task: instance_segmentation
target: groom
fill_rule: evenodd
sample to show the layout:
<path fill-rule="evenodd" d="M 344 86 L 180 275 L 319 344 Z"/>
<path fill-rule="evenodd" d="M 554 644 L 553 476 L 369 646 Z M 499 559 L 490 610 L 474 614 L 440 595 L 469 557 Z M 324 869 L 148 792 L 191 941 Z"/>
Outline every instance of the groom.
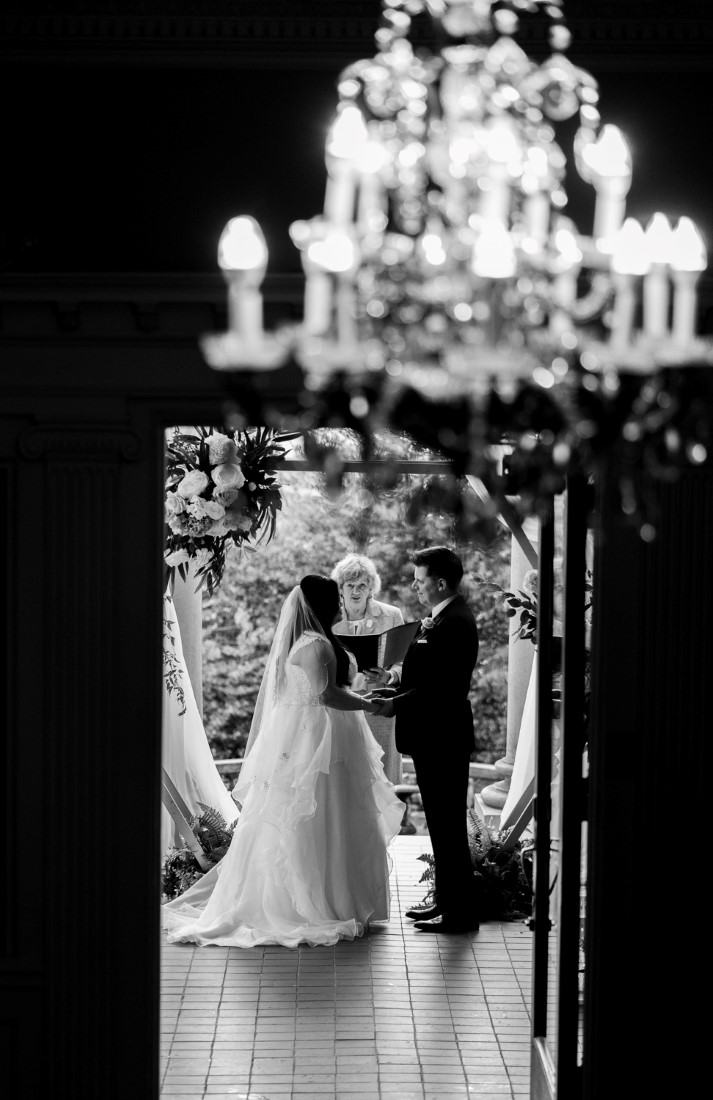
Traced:
<path fill-rule="evenodd" d="M 466 803 L 470 756 L 474 749 L 473 716 L 468 694 L 478 651 L 478 636 L 474 615 L 458 591 L 464 570 L 458 554 L 443 545 L 417 551 L 410 556 L 415 568 L 413 586 L 421 603 L 430 609 L 404 659 L 400 686 L 396 689 L 382 689 L 373 693 L 374 700 L 382 699 L 378 713 L 386 717 L 396 716 L 396 744 L 398 751 L 412 756 L 435 860 L 435 891 L 433 904 L 408 910 L 405 915 L 416 921 L 415 927 L 425 932 L 460 933 L 479 928 L 475 880 L 470 857 L 467 834 Z"/>

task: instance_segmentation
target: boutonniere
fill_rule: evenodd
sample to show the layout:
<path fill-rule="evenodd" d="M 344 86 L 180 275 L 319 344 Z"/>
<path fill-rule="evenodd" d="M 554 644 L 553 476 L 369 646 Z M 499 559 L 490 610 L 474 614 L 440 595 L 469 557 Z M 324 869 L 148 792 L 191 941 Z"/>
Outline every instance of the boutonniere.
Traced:
<path fill-rule="evenodd" d="M 434 618 L 428 616 L 421 620 L 421 629 L 428 631 L 435 627 L 436 624 Z"/>

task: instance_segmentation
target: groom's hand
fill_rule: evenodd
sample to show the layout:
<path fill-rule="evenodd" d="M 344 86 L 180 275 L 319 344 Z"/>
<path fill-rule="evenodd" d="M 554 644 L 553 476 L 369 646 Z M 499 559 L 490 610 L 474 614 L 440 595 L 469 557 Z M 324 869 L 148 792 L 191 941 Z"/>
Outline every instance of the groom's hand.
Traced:
<path fill-rule="evenodd" d="M 394 705 L 392 701 L 393 697 L 397 694 L 397 688 L 379 688 L 369 693 L 369 699 L 377 708 L 372 712 L 381 717 L 389 718 L 394 716 L 395 712 Z"/>

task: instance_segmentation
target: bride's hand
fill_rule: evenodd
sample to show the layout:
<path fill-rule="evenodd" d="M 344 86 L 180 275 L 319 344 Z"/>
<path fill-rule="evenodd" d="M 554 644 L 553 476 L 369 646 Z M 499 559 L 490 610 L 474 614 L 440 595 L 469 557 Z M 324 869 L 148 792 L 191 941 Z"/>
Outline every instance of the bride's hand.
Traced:
<path fill-rule="evenodd" d="M 379 708 L 377 701 L 366 695 L 362 695 L 363 710 L 367 713 L 374 714 L 378 712 Z"/>

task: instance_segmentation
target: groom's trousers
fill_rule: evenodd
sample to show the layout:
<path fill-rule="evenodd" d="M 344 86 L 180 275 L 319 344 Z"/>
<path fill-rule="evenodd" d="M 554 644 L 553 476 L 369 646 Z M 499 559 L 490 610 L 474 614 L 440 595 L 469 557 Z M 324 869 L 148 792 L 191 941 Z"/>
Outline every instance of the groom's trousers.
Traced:
<path fill-rule="evenodd" d="M 467 799 L 470 747 L 453 748 L 441 756 L 434 754 L 432 748 L 428 753 L 414 752 L 412 756 L 435 861 L 435 901 L 443 912 L 453 915 L 477 913 L 477 889 L 469 850 L 467 827 Z"/>

